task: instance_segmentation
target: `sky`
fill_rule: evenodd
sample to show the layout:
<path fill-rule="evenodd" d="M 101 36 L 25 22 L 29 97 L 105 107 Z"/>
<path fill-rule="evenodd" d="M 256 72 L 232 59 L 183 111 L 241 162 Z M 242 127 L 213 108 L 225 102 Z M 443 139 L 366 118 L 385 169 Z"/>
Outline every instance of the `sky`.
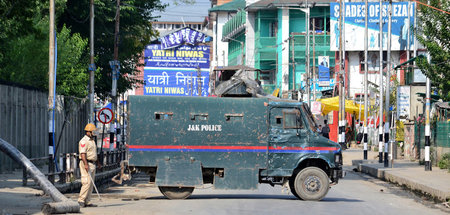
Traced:
<path fill-rule="evenodd" d="M 196 2 L 192 4 L 183 3 L 178 0 L 161 0 L 161 2 L 169 4 L 163 12 L 158 12 L 154 13 L 154 16 L 160 15 L 161 17 L 156 20 L 161 21 L 183 21 L 187 22 L 189 21 L 198 22 L 202 22 L 207 15 L 208 17 L 208 10 L 211 6 L 210 0 L 193 0 Z M 178 1 L 178 6 L 173 2 Z"/>

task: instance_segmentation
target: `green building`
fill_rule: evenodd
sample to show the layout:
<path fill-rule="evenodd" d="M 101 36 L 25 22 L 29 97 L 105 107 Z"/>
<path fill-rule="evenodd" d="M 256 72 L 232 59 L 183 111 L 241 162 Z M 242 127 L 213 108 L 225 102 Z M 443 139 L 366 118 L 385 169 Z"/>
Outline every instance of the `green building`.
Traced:
<path fill-rule="evenodd" d="M 305 89 L 306 78 L 304 74 L 307 69 L 307 26 L 309 22 L 310 41 L 309 46 L 310 70 L 313 75 L 314 60 L 316 68 L 323 59 L 327 61 L 328 67 L 333 68 L 335 63 L 335 52 L 330 50 L 330 1 L 320 0 L 305 1 L 283 0 L 263 0 L 254 2 L 247 1 L 245 10 L 240 10 L 227 22 L 223 26 L 221 38 L 215 38 L 228 43 L 228 66 L 238 65 L 242 64 L 262 70 L 260 74 L 255 74 L 255 78 L 259 78 L 267 94 L 279 89 L 284 98 L 291 93 L 300 90 L 301 94 Z M 319 91 L 327 88 L 318 88 Z M 312 87 L 313 77 L 310 81 Z M 309 10 L 309 21 L 307 20 Z M 317 77 L 317 68 L 315 72 Z"/>

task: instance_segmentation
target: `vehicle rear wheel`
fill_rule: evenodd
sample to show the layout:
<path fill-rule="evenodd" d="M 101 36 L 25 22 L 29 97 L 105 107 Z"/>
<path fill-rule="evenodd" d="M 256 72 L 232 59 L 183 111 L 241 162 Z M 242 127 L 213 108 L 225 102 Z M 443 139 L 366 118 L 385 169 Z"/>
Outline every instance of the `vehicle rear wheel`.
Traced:
<path fill-rule="evenodd" d="M 171 187 L 159 186 L 158 188 L 163 195 L 169 199 L 185 199 L 189 197 L 193 193 L 194 187 Z"/>
<path fill-rule="evenodd" d="M 329 179 L 326 173 L 322 169 L 315 167 L 307 167 L 299 172 L 296 176 L 294 181 L 294 185 L 295 191 L 299 198 L 299 199 L 313 201 L 318 201 L 325 197 L 329 189 Z"/>

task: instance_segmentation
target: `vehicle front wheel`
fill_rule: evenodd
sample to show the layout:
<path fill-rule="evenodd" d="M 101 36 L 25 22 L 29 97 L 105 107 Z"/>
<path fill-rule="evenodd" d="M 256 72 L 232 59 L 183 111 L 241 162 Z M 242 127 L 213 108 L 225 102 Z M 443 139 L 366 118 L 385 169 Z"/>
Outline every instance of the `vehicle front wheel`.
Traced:
<path fill-rule="evenodd" d="M 171 187 L 159 186 L 158 188 L 163 195 L 169 199 L 185 199 L 189 197 L 193 193 L 194 187 Z"/>
<path fill-rule="evenodd" d="M 303 200 L 314 201 L 318 201 L 325 197 L 329 189 L 329 179 L 326 173 L 322 169 L 315 167 L 307 167 L 299 172 L 295 177 L 293 185 L 298 198 Z"/>

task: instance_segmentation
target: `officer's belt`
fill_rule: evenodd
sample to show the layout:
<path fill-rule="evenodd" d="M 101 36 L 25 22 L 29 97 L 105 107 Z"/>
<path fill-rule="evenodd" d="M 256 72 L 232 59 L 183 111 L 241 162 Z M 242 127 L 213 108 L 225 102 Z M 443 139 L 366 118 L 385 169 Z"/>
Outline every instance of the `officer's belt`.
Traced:
<path fill-rule="evenodd" d="M 95 163 L 97 161 L 88 160 L 88 163 Z"/>

